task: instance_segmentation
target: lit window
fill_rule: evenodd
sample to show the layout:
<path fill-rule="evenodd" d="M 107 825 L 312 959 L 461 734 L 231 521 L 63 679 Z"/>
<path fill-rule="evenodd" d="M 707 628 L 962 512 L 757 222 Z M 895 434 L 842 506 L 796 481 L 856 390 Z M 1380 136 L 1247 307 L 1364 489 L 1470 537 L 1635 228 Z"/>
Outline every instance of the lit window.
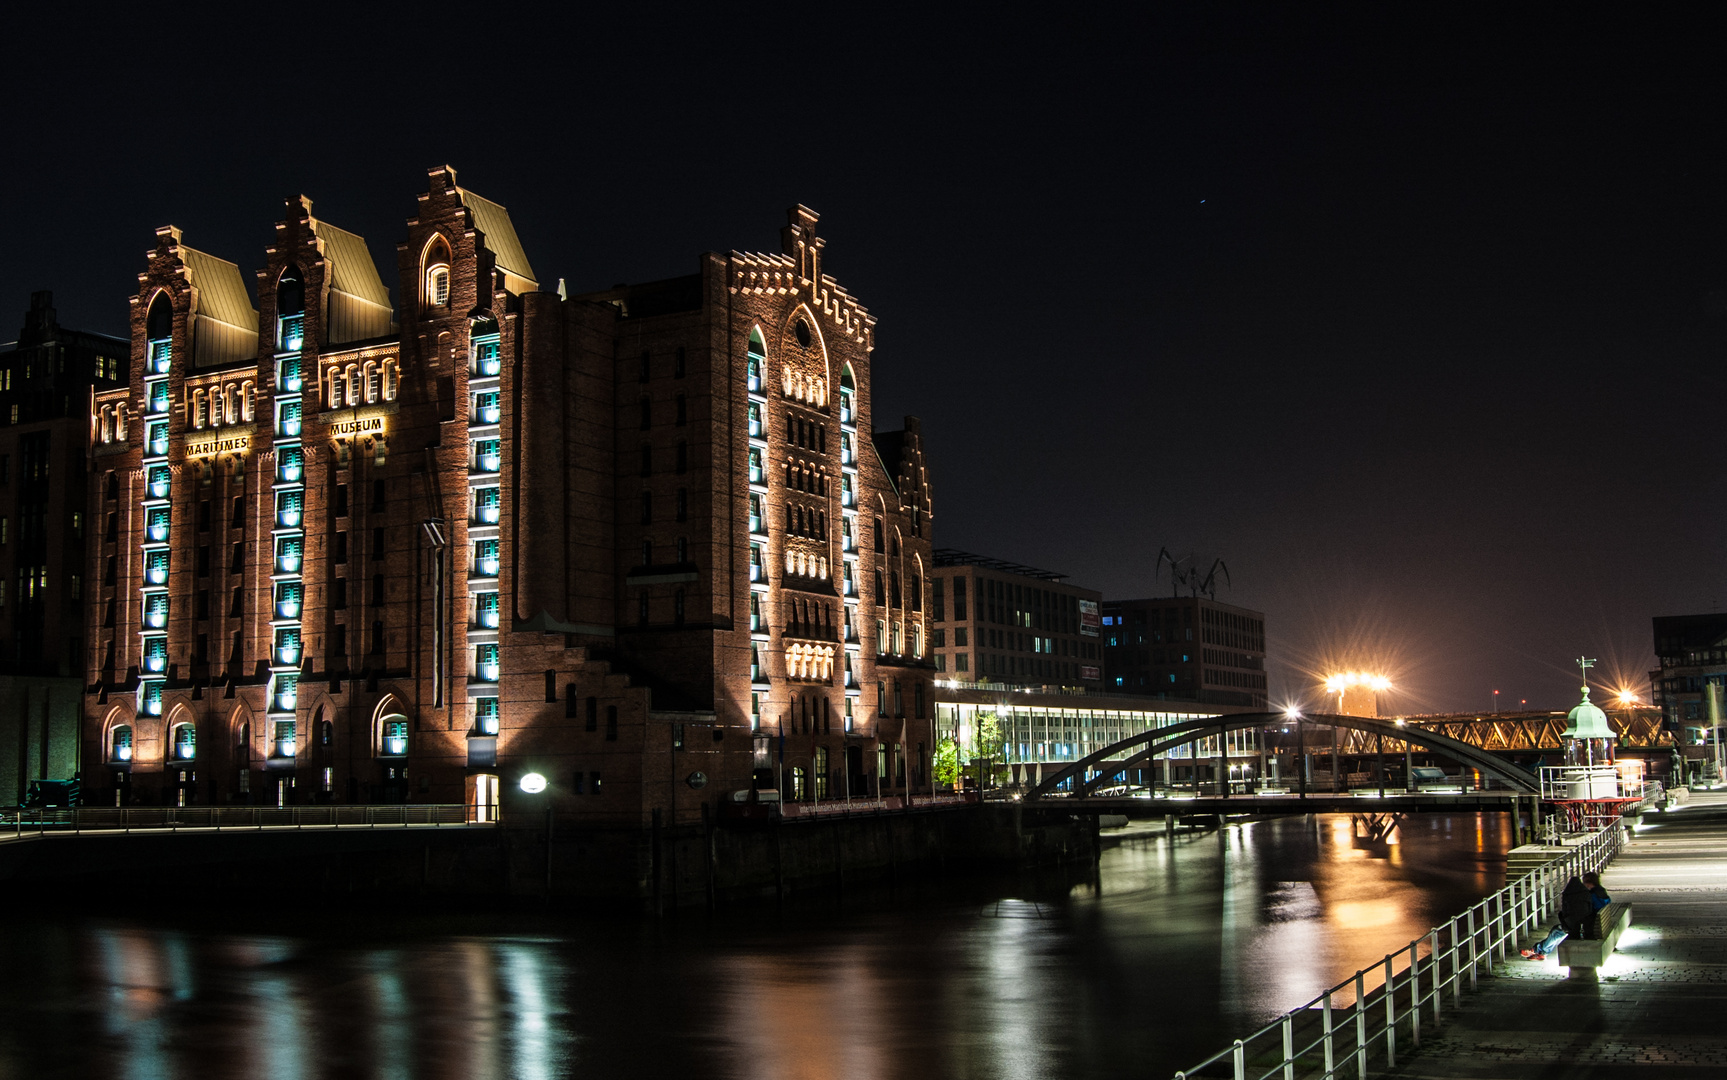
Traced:
<path fill-rule="evenodd" d="M 501 469 L 501 439 L 483 439 L 475 441 L 475 467 L 477 471 L 484 473 L 498 473 Z"/>
<path fill-rule="evenodd" d="M 156 465 L 149 468 L 147 472 L 147 488 L 151 499 L 165 499 L 169 497 L 171 489 L 172 470 L 166 465 Z"/>
<path fill-rule="evenodd" d="M 495 697 L 475 698 L 476 716 L 476 728 L 484 735 L 496 735 L 499 730 L 500 711 L 499 706 L 499 699 Z"/>
<path fill-rule="evenodd" d="M 499 677 L 499 646 L 493 642 L 476 646 L 476 677 L 483 682 L 497 682 Z"/>
<path fill-rule="evenodd" d="M 474 516 L 476 521 L 486 524 L 497 524 L 500 518 L 501 489 L 497 487 L 474 488 Z"/>
<path fill-rule="evenodd" d="M 427 297 L 430 304 L 437 307 L 445 307 L 449 304 L 450 270 L 447 265 L 434 265 L 427 270 Z"/>
<path fill-rule="evenodd" d="M 195 759 L 196 753 L 196 743 L 195 728 L 190 724 L 181 724 L 174 727 L 171 741 L 173 759 L 179 761 L 190 761 Z"/>
<path fill-rule="evenodd" d="M 303 448 L 298 445 L 279 448 L 276 453 L 277 467 L 277 479 L 283 482 L 295 483 L 301 481 L 303 474 Z"/>
<path fill-rule="evenodd" d="M 148 424 L 146 428 L 145 453 L 149 456 L 166 456 L 169 444 L 169 424 L 165 421 L 157 421 Z"/>
<path fill-rule="evenodd" d="M 133 755 L 133 731 L 131 727 L 126 725 L 119 725 L 114 728 L 111 734 L 111 760 L 118 762 L 131 762 Z"/>
<path fill-rule="evenodd" d="M 146 583 L 152 585 L 165 585 L 168 580 L 170 561 L 170 553 L 168 548 L 154 548 L 144 551 L 144 578 Z"/>
<path fill-rule="evenodd" d="M 296 490 L 285 490 L 276 492 L 276 521 L 282 528 L 299 528 L 302 522 L 303 492 Z"/>
<path fill-rule="evenodd" d="M 499 624 L 499 594 L 494 592 L 476 594 L 476 621 L 479 626 L 489 628 L 496 628 Z"/>
<path fill-rule="evenodd" d="M 161 673 L 166 671 L 167 643 L 167 636 L 151 636 L 143 639 L 142 665 L 144 671 L 151 673 Z"/>
<path fill-rule="evenodd" d="M 291 619 L 298 619 L 301 613 L 303 589 L 299 582 L 279 582 L 274 589 L 274 608 L 278 618 Z"/>
<path fill-rule="evenodd" d="M 497 390 L 478 393 L 474 396 L 474 423 L 482 425 L 498 424 L 501 419 L 500 394 Z"/>
<path fill-rule="evenodd" d="M 143 622 L 145 627 L 152 629 L 165 629 L 167 624 L 168 610 L 168 596 L 166 592 L 148 592 L 143 597 Z"/>
<path fill-rule="evenodd" d="M 498 376 L 501 371 L 501 356 L 499 339 L 495 336 L 475 339 L 473 347 L 474 355 L 474 371 L 482 377 Z"/>
<path fill-rule="evenodd" d="M 281 627 L 276 632 L 273 652 L 276 664 L 296 667 L 301 661 L 301 631 L 296 627 Z"/>
<path fill-rule="evenodd" d="M 296 756 L 297 749 L 296 740 L 296 726 L 293 720 L 278 721 L 274 724 L 273 743 L 274 752 L 278 757 L 291 758 Z"/>
<path fill-rule="evenodd" d="M 164 680 L 147 680 L 140 683 L 139 690 L 139 711 L 142 715 L 153 716 L 161 716 L 162 708 L 162 700 L 165 684 Z"/>
<path fill-rule="evenodd" d="M 495 539 L 474 541 L 475 565 L 475 573 L 481 577 L 497 577 L 500 570 L 499 541 Z"/>
<path fill-rule="evenodd" d="M 297 708 L 297 695 L 298 673 L 281 673 L 274 676 L 271 694 L 271 706 L 274 711 L 292 712 Z"/>
<path fill-rule="evenodd" d="M 277 435 L 288 436 L 297 436 L 301 434 L 301 418 L 302 406 L 300 401 L 283 401 L 278 404 L 278 411 L 276 429 Z"/>

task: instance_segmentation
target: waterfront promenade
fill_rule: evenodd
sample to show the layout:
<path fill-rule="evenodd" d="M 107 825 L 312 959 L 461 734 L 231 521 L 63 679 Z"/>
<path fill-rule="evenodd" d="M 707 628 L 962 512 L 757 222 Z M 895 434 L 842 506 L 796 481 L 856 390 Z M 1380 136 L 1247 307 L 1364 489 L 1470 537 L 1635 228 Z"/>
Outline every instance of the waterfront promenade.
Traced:
<path fill-rule="evenodd" d="M 1553 958 L 1541 963 L 1516 960 L 1497 968 L 1498 978 L 1480 980 L 1478 991 L 1389 1076 L 1413 1080 L 1536 1080 L 1542 1078 L 1636 1080 L 1655 1077 L 1727 1075 L 1727 1027 L 1720 1019 L 1727 1010 L 1727 794 L 1697 794 L 1686 808 L 1664 815 L 1649 814 L 1635 838 L 1602 875 L 1613 898 L 1634 904 L 1633 923 L 1597 983 L 1569 979 Z"/>

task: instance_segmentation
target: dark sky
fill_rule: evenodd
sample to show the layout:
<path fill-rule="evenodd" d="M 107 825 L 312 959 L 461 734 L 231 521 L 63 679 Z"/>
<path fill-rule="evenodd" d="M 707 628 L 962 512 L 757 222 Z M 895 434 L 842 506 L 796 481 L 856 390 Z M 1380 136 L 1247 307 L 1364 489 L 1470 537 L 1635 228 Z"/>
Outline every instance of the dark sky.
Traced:
<path fill-rule="evenodd" d="M 239 7 L 133 7 L 136 22 L 65 4 L 69 16 L 9 13 L 0 191 L 12 219 L 0 253 L 0 326 L 16 325 L 31 289 L 52 287 L 65 322 L 118 333 L 156 225 L 181 225 L 188 243 L 256 269 L 286 195 L 309 194 L 320 217 L 366 235 L 385 274 L 429 165 L 455 164 L 465 185 L 508 206 L 541 281 L 583 290 L 692 272 L 701 250 L 775 249 L 785 207 L 800 201 L 822 211 L 828 269 L 877 316 L 876 422 L 921 415 L 934 474 L 937 542 L 1052 568 L 1116 597 L 1153 594 L 1158 549 L 1227 560 L 1232 582 L 1218 597 L 1267 612 L 1275 700 L 1301 700 L 1331 664 L 1385 669 L 1401 711 L 1468 709 L 1572 702 L 1578 653 L 1601 657 L 1600 681 L 1647 687 L 1651 615 L 1723 609 L 1721 407 L 1727 303 L 1719 33 L 1616 9 L 1608 16 L 1463 4 L 1429 16 L 1317 14 L 1230 4 L 1111 15 L 1088 5 L 875 13 L 870 5 L 691 11 L 657 4 L 519 15 L 520 5 L 414 6 L 386 16 L 356 4 L 295 8 L 253 24 Z"/>

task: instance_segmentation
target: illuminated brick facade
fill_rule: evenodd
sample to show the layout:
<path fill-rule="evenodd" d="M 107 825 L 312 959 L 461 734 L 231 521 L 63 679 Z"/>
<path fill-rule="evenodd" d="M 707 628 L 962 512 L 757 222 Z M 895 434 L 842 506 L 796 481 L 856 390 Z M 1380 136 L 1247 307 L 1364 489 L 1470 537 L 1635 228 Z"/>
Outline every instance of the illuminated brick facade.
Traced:
<path fill-rule="evenodd" d="M 250 299 L 236 269 L 161 229 L 133 304 L 132 387 L 95 394 L 91 513 L 104 530 L 90 561 L 94 581 L 84 760 L 91 801 L 285 802 L 410 801 L 513 805 L 522 775 L 537 771 L 550 785 L 532 804 L 596 822 L 695 821 L 703 804 L 782 781 L 788 799 L 891 793 L 922 781 L 919 719 L 934 715 L 922 592 L 930 557 L 930 496 L 917 423 L 872 436 L 869 385 L 873 318 L 821 270 L 815 214 L 794 208 L 778 254 L 705 254 L 695 275 L 583 296 L 542 290 L 505 209 L 457 186 L 453 170 L 435 169 L 398 253 L 395 312 L 360 239 L 315 218 L 307 200 L 290 199 Z"/>

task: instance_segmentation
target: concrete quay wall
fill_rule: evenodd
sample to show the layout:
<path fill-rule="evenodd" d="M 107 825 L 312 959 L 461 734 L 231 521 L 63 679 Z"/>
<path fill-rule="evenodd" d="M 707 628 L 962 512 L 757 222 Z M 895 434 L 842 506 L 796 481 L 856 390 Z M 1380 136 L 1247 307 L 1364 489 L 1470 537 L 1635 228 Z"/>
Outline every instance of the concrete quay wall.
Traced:
<path fill-rule="evenodd" d="M 1051 866 L 1092 861 L 1098 852 L 1095 819 L 1011 804 L 989 804 L 811 818 L 713 822 L 660 829 L 578 826 L 545 819 L 482 827 L 460 826 L 148 830 L 0 839 L 0 893 L 15 903 L 32 903 L 48 895 L 73 901 L 149 896 L 215 900 L 245 896 L 413 896 L 475 901 L 601 902 L 664 909 L 847 886 L 933 872 Z"/>

